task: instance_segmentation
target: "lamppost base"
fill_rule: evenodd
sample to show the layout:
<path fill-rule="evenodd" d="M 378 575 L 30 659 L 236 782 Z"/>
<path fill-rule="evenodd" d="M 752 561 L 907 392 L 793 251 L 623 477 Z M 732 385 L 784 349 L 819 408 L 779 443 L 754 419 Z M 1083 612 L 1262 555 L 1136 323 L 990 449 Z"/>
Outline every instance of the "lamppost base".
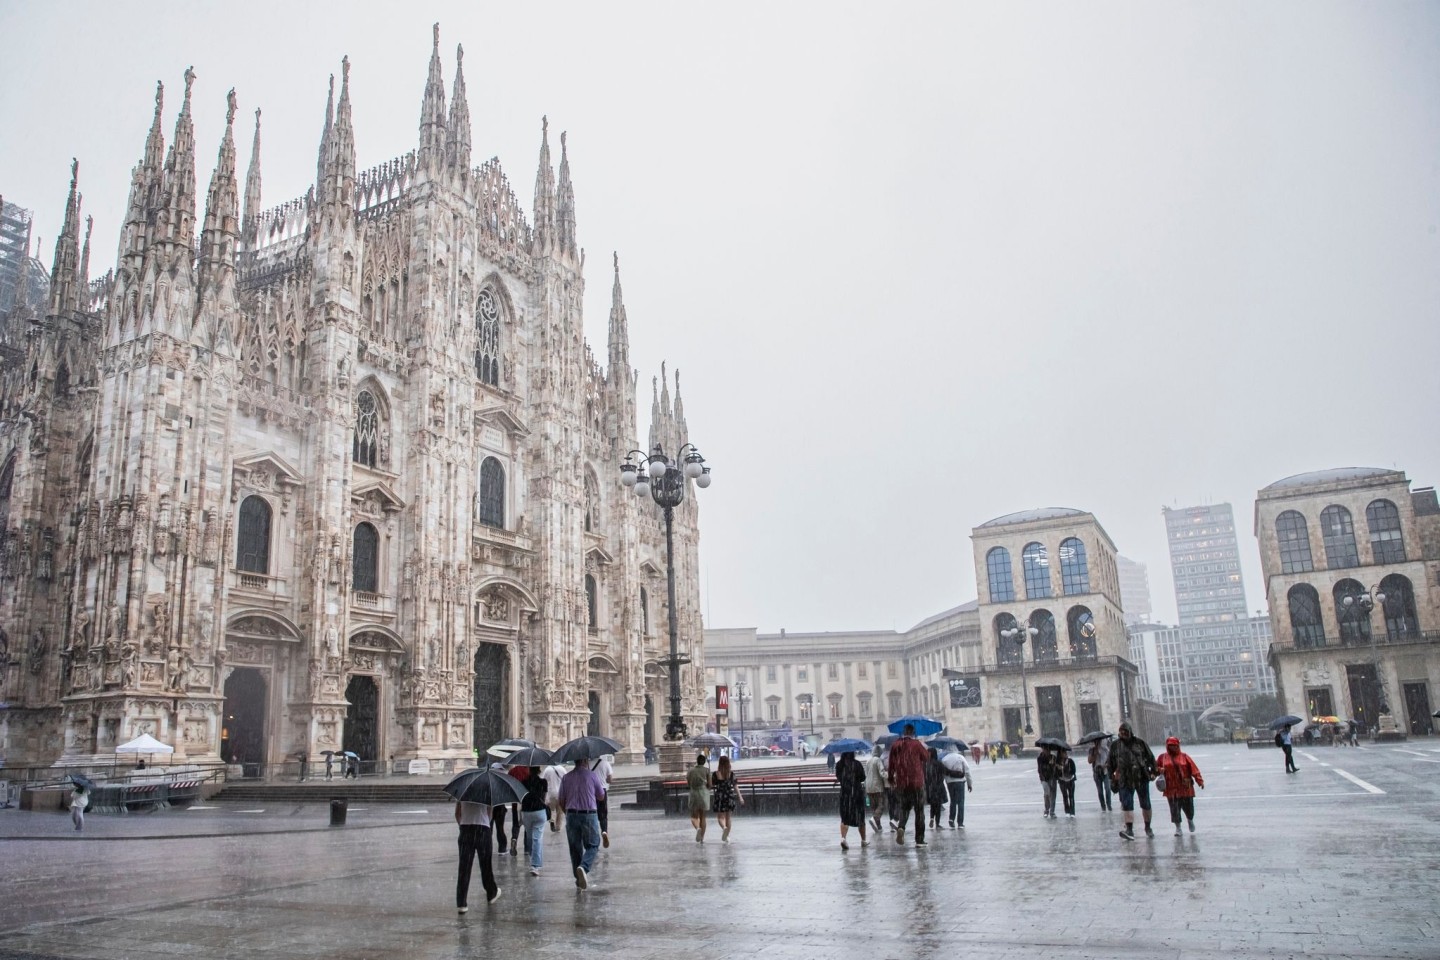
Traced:
<path fill-rule="evenodd" d="M 657 745 L 660 777 L 668 779 L 683 777 L 688 769 L 692 764 L 696 750 L 685 746 L 682 741 L 663 741 Z"/>

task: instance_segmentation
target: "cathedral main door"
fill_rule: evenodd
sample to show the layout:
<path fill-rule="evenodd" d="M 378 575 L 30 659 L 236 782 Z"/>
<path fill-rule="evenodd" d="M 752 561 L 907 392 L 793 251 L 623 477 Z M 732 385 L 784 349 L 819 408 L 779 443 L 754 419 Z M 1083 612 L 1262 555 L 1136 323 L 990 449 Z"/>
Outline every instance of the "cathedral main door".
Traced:
<path fill-rule="evenodd" d="M 505 647 L 499 644 L 479 643 L 474 660 L 475 671 L 474 686 L 474 745 L 482 751 L 508 735 L 504 730 L 504 697 L 508 659 Z"/>
<path fill-rule="evenodd" d="M 259 669 L 242 667 L 233 670 L 224 685 L 225 700 L 221 739 L 221 758 L 227 764 L 258 765 L 265 762 L 265 725 L 267 684 L 263 673 Z"/>
<path fill-rule="evenodd" d="M 359 756 L 362 762 L 371 762 L 377 759 L 378 699 L 378 688 L 375 680 L 372 676 L 358 675 L 351 677 L 347 685 L 345 697 L 349 704 L 346 717 L 343 739 L 343 750 L 353 752 Z"/>

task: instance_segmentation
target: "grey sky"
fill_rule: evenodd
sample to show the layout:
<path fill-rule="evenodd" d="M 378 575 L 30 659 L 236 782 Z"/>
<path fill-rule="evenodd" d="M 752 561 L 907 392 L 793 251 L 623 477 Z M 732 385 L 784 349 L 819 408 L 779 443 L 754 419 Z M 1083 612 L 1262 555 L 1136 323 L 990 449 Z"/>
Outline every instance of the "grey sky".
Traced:
<path fill-rule="evenodd" d="M 1148 563 L 1158 616 L 1175 616 L 1160 506 L 1229 500 L 1236 505 L 1252 609 L 1264 606 L 1251 521 L 1254 491 L 1282 475 L 1338 465 L 1400 466 L 1419 486 L 1440 482 L 1435 365 L 1440 349 L 1440 6 L 1430 3 L 986 4 L 576 4 L 338 5 L 157 5 L 1 4 L 0 193 L 36 211 L 49 263 L 73 154 L 95 227 L 94 274 L 112 265 L 130 170 L 141 154 L 156 78 L 165 80 L 167 139 L 188 64 L 193 64 L 201 197 L 223 128 L 225 91 L 237 88 L 243 164 L 256 105 L 264 109 L 264 204 L 300 196 L 313 178 L 327 75 L 350 55 L 359 165 L 366 168 L 414 148 L 433 19 L 440 21 L 448 87 L 463 42 L 477 161 L 497 154 L 528 210 L 543 114 L 569 135 L 581 240 L 589 255 L 586 326 L 603 356 L 611 249 L 619 250 L 643 411 L 662 357 L 681 370 L 688 421 L 717 478 L 703 497 L 702 586 L 709 625 L 802 629 L 901 628 L 975 595 L 969 529 L 998 514 L 1045 504 L 1093 509 L 1125 555 Z"/>

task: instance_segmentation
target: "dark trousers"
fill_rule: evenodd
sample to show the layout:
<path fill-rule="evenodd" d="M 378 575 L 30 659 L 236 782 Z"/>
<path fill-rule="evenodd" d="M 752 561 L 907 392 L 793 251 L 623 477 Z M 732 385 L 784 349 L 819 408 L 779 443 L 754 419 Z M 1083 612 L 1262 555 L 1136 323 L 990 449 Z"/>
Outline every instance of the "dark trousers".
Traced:
<path fill-rule="evenodd" d="M 598 801 L 597 809 L 599 826 L 602 833 L 608 833 L 608 794 Z"/>
<path fill-rule="evenodd" d="M 513 805 L 506 805 L 493 808 L 493 821 L 496 841 L 501 852 L 508 852 L 508 844 L 505 825 L 507 816 L 511 819 L 511 838 L 519 838 L 520 832 L 518 808 Z"/>
<path fill-rule="evenodd" d="M 950 805 L 948 818 L 950 825 L 964 826 L 964 809 L 966 782 L 962 780 L 951 780 L 946 782 Z"/>
<path fill-rule="evenodd" d="M 456 907 L 466 906 L 474 859 L 478 857 L 482 884 L 488 897 L 494 894 L 497 888 L 492 870 L 491 827 L 479 825 L 462 825 L 459 829 L 458 847 L 459 851 L 459 867 L 456 892 Z"/>
<path fill-rule="evenodd" d="M 1194 796 L 1191 797 L 1167 798 L 1171 816 L 1171 821 L 1178 826 L 1181 821 L 1182 812 L 1187 821 L 1194 821 Z"/>
<path fill-rule="evenodd" d="M 1074 815 L 1075 811 L 1075 780 L 1066 781 L 1061 779 L 1059 786 L 1064 812 L 1068 815 Z"/>
<path fill-rule="evenodd" d="M 885 792 L 888 818 L 892 823 L 898 823 L 900 806 L 899 793 L 894 787 L 888 787 Z"/>
<path fill-rule="evenodd" d="M 925 834 L 925 814 L 926 800 L 924 788 L 896 788 L 895 792 L 898 796 L 899 813 L 898 826 L 901 831 L 905 829 L 912 809 L 916 815 L 916 826 L 915 835 L 917 841 L 924 840 Z"/>
<path fill-rule="evenodd" d="M 1094 777 L 1098 798 L 1103 811 L 1113 809 L 1113 798 L 1109 780 L 1102 768 L 1097 767 L 1094 773 Z"/>
<path fill-rule="evenodd" d="M 1282 748 L 1285 760 L 1285 771 L 1288 772 L 1296 771 L 1298 769 L 1294 763 L 1293 758 L 1293 749 L 1291 744 L 1282 744 Z"/>
<path fill-rule="evenodd" d="M 944 805 L 943 801 L 932 801 L 929 802 L 929 813 L 930 819 L 938 824 L 942 811 Z"/>

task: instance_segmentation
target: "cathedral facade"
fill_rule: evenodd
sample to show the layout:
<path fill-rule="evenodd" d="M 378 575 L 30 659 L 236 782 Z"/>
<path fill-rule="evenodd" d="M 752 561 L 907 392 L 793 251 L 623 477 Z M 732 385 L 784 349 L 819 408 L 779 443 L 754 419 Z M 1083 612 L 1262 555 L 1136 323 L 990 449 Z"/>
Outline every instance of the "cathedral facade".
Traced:
<path fill-rule="evenodd" d="M 163 88 L 132 184 L 115 268 L 93 282 L 74 171 L 46 309 L 10 319 L 0 397 L 0 753 L 11 766 L 108 761 L 116 745 L 145 732 L 175 746 L 177 762 L 272 763 L 350 749 L 367 761 L 462 758 L 500 738 L 521 735 L 552 746 L 590 730 L 620 739 L 632 761 L 663 731 L 669 689 L 665 533 L 658 508 L 620 485 L 618 466 L 637 445 L 636 391 L 617 261 L 604 365 L 583 340 L 584 255 L 576 240 L 575 197 L 563 133 L 557 174 L 543 127 L 532 212 L 528 218 L 495 158 L 475 166 L 460 50 L 447 106 L 437 27 L 414 152 L 358 172 L 346 61 L 326 105 L 315 183 L 303 198 L 262 208 L 259 110 L 246 180 L 237 179 L 235 94 L 199 218 L 190 70 L 168 148 L 162 130 Z M 676 606 L 682 649 L 696 662 L 682 669 L 683 712 L 703 729 L 697 513 L 693 494 L 675 513 Z M 654 389 L 649 441 L 674 457 L 687 439 L 678 377 Z"/>

